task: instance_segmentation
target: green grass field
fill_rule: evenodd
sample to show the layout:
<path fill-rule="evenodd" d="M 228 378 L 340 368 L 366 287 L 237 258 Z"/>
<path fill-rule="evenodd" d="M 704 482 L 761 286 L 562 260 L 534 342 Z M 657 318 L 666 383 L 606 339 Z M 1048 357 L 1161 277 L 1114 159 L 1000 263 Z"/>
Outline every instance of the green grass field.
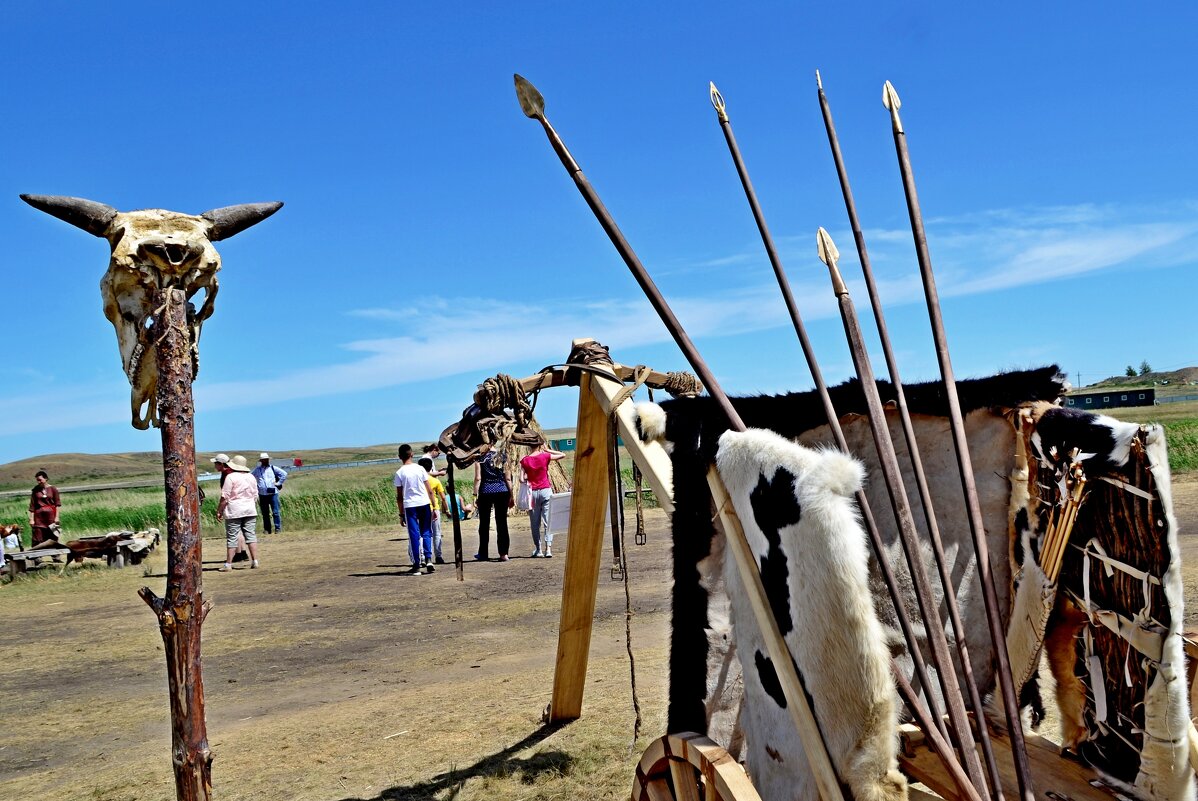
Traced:
<path fill-rule="evenodd" d="M 318 471 L 296 471 L 288 478 L 282 498 L 284 528 L 318 530 L 394 524 L 399 520 L 392 480 L 394 464 Z M 162 489 L 158 487 L 64 493 L 60 521 L 67 537 L 73 538 L 122 530 L 143 530 L 154 526 L 165 530 L 165 514 Z M 215 520 L 218 496 L 218 483 L 202 482 L 201 487 L 208 496 L 201 508 L 201 532 L 204 537 L 223 537 L 223 526 Z M 0 499 L 0 523 L 21 523 L 25 543 L 30 542 L 27 524 L 27 497 Z M 473 473 L 466 470 L 466 477 L 454 477 L 458 493 L 473 501 Z M 622 469 L 625 489 L 632 489 L 631 463 L 625 455 Z"/>
<path fill-rule="evenodd" d="M 1179 473 L 1198 470 L 1198 401 L 1188 401 L 1148 407 L 1110 410 L 1110 415 L 1129 422 L 1146 423 L 1159 423 L 1165 426 L 1171 472 Z"/>

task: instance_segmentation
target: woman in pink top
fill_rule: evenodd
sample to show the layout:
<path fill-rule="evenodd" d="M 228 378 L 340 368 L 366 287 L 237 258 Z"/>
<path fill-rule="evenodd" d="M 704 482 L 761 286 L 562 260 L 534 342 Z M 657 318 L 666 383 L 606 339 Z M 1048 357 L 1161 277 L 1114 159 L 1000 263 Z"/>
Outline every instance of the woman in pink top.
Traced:
<path fill-rule="evenodd" d="M 244 457 L 239 455 L 226 462 L 214 461 L 220 469 L 222 476 L 221 498 L 217 511 L 217 520 L 224 520 L 227 537 L 227 556 L 225 564 L 220 568 L 221 572 L 233 571 L 232 562 L 237 550 L 238 538 L 243 536 L 252 560 L 251 568 L 255 569 L 259 567 L 256 533 L 257 505 L 257 479 L 252 475 Z"/>
<path fill-rule="evenodd" d="M 531 494 L 531 503 L 530 514 L 534 549 L 533 557 L 552 557 L 551 545 L 552 539 L 549 516 L 549 504 L 552 494 L 552 488 L 548 473 L 549 463 L 564 458 L 565 453 L 547 448 L 543 440 L 531 453 L 519 462 L 527 477 Z M 541 523 L 544 522 L 544 546 L 542 550 Z"/>

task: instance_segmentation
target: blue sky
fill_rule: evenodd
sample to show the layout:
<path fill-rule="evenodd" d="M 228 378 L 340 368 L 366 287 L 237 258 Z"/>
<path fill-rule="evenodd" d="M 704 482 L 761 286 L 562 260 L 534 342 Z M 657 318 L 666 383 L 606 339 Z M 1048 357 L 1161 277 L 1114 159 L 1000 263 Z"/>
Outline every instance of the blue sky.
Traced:
<path fill-rule="evenodd" d="M 158 207 L 193 213 L 239 202 L 285 200 L 275 217 L 219 245 L 224 263 L 216 312 L 204 327 L 197 394 L 199 450 L 287 449 L 431 439 L 457 417 L 480 380 L 499 371 L 522 376 L 565 358 L 572 337 L 596 336 L 622 361 L 680 370 L 684 363 L 534 124 L 519 113 L 510 77 L 520 71 L 543 91 L 547 112 L 729 392 L 744 393 L 810 388 L 810 381 L 707 97 L 708 80 L 718 84 L 829 381 L 845 379 L 852 369 L 814 238 L 818 225 L 833 233 L 858 304 L 866 304 L 816 100 L 814 70 L 823 75 L 906 381 L 937 376 L 881 86 L 889 78 L 899 92 L 957 374 L 965 376 L 1056 361 L 1085 384 L 1147 358 L 1158 370 L 1198 364 L 1194 317 L 1198 199 L 1192 47 L 1198 9 L 1194 4 L 702 3 L 341 3 L 76 4 L 39 2 L 8 5 L 0 43 L 5 102 L 0 179 L 0 295 L 5 301 L 0 387 L 0 462 L 53 452 L 155 450 L 159 436 L 128 425 L 128 389 L 98 291 L 108 244 L 23 205 L 18 192 L 84 196 L 124 209 Z M 537 411 L 546 426 L 571 425 L 576 398 L 560 389 L 543 397 Z"/>

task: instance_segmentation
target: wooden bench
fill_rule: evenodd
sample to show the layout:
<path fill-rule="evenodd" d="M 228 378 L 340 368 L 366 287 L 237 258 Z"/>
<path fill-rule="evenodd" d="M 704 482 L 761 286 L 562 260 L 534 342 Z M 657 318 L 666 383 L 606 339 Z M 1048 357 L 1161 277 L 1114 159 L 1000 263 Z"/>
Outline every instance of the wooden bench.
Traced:
<path fill-rule="evenodd" d="M 62 562 L 59 572 L 61 576 L 69 562 L 71 551 L 65 548 L 46 548 L 5 554 L 6 565 L 10 578 L 14 578 L 19 573 L 27 572 L 30 561 L 58 557 L 66 557 Z"/>

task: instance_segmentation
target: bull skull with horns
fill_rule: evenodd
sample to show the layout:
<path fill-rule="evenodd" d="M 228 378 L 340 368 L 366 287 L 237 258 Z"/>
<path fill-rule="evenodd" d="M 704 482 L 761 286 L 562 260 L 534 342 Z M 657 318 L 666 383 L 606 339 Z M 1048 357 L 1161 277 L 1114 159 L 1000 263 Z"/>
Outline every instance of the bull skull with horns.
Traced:
<path fill-rule="evenodd" d="M 105 315 L 115 329 L 124 369 L 131 386 L 132 425 L 139 429 L 158 426 L 156 350 L 150 332 L 156 313 L 153 300 L 157 291 L 169 286 L 183 290 L 187 299 L 194 372 L 198 370 L 198 343 L 203 322 L 213 313 L 221 260 L 212 243 L 232 236 L 272 215 L 282 206 L 281 202 L 247 204 L 218 208 L 196 216 L 158 209 L 119 212 L 108 205 L 80 198 L 22 194 L 21 198 L 36 208 L 109 241 L 112 251 L 109 266 L 100 283 Z M 190 301 L 203 289 L 205 295 L 198 312 Z"/>

